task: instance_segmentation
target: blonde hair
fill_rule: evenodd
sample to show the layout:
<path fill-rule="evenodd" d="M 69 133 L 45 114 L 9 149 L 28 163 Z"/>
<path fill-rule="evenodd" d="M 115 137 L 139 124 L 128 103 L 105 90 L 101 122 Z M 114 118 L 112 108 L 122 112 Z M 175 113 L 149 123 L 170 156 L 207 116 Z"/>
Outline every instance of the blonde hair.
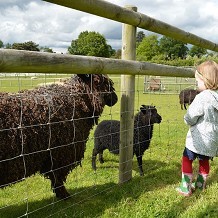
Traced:
<path fill-rule="evenodd" d="M 204 82 L 205 86 L 207 89 L 216 90 L 218 89 L 218 66 L 216 62 L 212 61 L 205 61 L 196 67 L 197 72 L 201 77 Z"/>

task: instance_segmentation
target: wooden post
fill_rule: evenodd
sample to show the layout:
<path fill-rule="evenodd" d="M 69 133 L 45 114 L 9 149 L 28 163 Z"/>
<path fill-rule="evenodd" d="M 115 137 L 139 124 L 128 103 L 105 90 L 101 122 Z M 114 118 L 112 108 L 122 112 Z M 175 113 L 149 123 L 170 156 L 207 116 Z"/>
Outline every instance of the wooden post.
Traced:
<path fill-rule="evenodd" d="M 133 140 L 134 118 L 134 106 L 135 84 L 135 75 L 121 75 L 121 96 L 120 119 L 120 147 L 119 154 L 120 152 L 119 161 L 119 184 L 124 183 L 132 178 L 132 169 L 133 147 Z M 123 24 L 122 35 L 122 59 L 127 60 L 136 60 L 136 27 L 127 24 Z M 126 6 L 129 10 L 137 11 L 137 8 L 133 6 Z"/>

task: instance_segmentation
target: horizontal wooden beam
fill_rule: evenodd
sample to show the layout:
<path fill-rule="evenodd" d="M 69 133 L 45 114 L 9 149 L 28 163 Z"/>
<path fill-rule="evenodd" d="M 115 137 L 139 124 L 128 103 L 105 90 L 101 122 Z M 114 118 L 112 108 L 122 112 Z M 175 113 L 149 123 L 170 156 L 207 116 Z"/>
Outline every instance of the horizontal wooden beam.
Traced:
<path fill-rule="evenodd" d="M 191 33 L 182 30 L 178 28 L 148 16 L 147 15 L 124 8 L 103 0 L 77 0 L 73 1 L 65 0 L 42 0 L 44 1 L 56 4 L 70 8 L 78 10 L 106 18 L 123 23 L 124 23 L 138 27 L 147 30 L 164 35 L 182 41 L 182 42 L 192 44 L 207 49 L 218 52 L 218 45 L 210 41 L 197 36 Z M 138 11 L 141 9 L 139 7 Z"/>
<path fill-rule="evenodd" d="M 177 67 L 146 62 L 105 58 L 85 56 L 81 56 L 65 54 L 59 54 L 42 52 L 26 51 L 22 50 L 4 49 L 0 49 L 0 72 L 5 72 L 9 73 L 13 72 L 34 73 L 60 73 L 67 74 L 65 73 L 74 74 L 93 74 L 97 73 L 106 74 L 110 74 L 143 75 L 154 75 L 158 76 L 181 77 L 194 77 L 194 72 L 192 68 Z"/>

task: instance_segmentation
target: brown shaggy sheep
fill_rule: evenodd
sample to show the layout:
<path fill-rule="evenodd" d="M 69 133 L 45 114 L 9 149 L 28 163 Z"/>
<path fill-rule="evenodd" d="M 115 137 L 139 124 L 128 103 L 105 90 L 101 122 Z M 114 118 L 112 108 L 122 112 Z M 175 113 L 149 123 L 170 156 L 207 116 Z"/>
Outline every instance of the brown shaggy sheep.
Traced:
<path fill-rule="evenodd" d="M 0 95 L 0 186 L 1 188 L 23 180 L 37 172 L 41 173 L 46 178 L 50 179 L 52 188 L 58 198 L 65 199 L 70 196 L 64 185 L 68 175 L 76 166 L 80 164 L 84 156 L 86 145 L 90 131 L 97 122 L 99 117 L 103 111 L 104 105 L 113 106 L 117 101 L 117 96 L 113 87 L 113 82 L 105 75 L 101 75 L 95 74 L 91 75 L 83 74 L 78 74 L 61 84 L 54 84 L 29 90 L 25 90 L 15 94 L 4 93 Z"/>

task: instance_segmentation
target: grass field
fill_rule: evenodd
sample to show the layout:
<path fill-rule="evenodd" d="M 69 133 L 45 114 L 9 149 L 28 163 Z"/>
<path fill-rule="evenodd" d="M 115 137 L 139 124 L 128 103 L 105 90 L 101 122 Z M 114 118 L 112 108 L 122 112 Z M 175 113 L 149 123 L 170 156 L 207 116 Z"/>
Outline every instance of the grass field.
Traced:
<path fill-rule="evenodd" d="M 59 81 L 63 78 L 69 77 L 69 75 L 63 74 L 55 75 L 57 74 L 52 75 L 42 74 L 34 74 L 30 76 L 31 75 L 25 74 L 21 75 L 17 74 L 13 74 L 9 76 L 10 75 L 4 74 L 0 74 L 0 91 L 3 92 L 11 92 L 15 93 L 21 90 L 26 89 L 31 89 L 39 85 L 45 85 L 49 83 L 54 83 L 61 82 Z"/>
<path fill-rule="evenodd" d="M 91 132 L 82 166 L 75 169 L 69 174 L 66 185 L 68 190 L 72 196 L 70 200 L 60 201 L 55 197 L 50 188 L 50 182 L 39 175 L 36 175 L 28 178 L 24 181 L 0 190 L 0 218 L 28 217 L 56 217 L 60 218 L 69 217 L 94 217 L 145 218 L 162 217 L 166 218 L 175 217 L 199 217 L 217 217 L 218 211 L 217 207 L 218 199 L 217 191 L 218 187 L 218 170 L 216 157 L 211 163 L 211 171 L 208 181 L 208 187 L 204 192 L 196 191 L 191 197 L 187 198 L 178 195 L 175 189 L 179 185 L 181 177 L 181 158 L 186 135 L 188 128 L 183 122 L 183 118 L 185 111 L 180 109 L 178 95 L 165 95 L 149 93 L 150 94 L 143 94 L 143 77 L 137 77 L 136 82 L 135 105 L 135 114 L 142 103 L 155 105 L 163 120 L 160 125 L 155 125 L 153 138 L 150 147 L 145 153 L 143 157 L 143 166 L 145 174 L 142 178 L 139 175 L 136 158 L 133 158 L 133 179 L 119 186 L 118 179 L 119 157 L 111 154 L 107 151 L 104 152 L 105 163 L 102 166 L 97 160 L 97 170 L 95 173 L 91 167 L 91 157 L 93 146 L 93 130 Z M 120 100 L 113 108 L 106 107 L 100 119 L 119 119 L 120 105 Z M 118 77 L 112 77 L 115 83 L 118 96 L 120 96 L 119 90 L 120 82 Z M 198 165 L 196 160 L 194 163 L 195 173 L 197 172 Z M 38 83 L 44 83 L 37 79 Z M 15 90 L 9 88 L 7 91 Z"/>

